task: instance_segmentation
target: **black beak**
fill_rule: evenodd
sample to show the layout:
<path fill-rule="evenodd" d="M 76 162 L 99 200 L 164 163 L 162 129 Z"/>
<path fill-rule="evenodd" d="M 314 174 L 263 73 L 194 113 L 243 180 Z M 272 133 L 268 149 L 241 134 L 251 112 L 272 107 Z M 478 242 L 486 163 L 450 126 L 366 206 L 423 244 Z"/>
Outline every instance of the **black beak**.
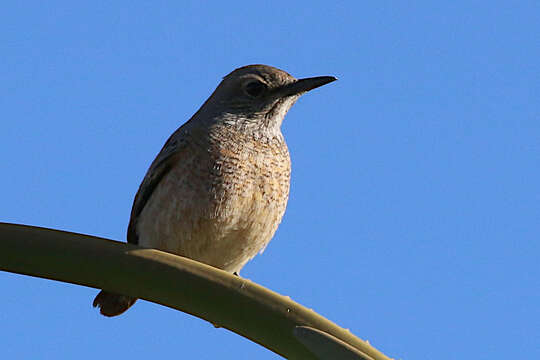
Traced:
<path fill-rule="evenodd" d="M 337 78 L 332 76 L 321 76 L 317 77 L 306 78 L 300 79 L 290 84 L 285 85 L 276 90 L 280 97 L 283 97 L 301 94 L 319 87 L 337 80 Z"/>

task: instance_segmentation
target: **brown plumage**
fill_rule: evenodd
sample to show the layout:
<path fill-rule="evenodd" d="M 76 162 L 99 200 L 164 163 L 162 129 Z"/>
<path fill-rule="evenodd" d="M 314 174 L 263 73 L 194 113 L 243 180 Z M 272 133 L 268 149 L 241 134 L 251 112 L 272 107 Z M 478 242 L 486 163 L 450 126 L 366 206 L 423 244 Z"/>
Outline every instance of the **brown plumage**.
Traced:
<path fill-rule="evenodd" d="M 162 250 L 190 258 L 236 274 L 252 258 L 264 249 L 274 234 L 284 214 L 288 198 L 290 177 L 290 158 L 280 127 L 285 114 L 304 92 L 336 80 L 332 77 L 321 77 L 298 80 L 281 70 L 266 65 L 252 65 L 237 69 L 225 77 L 215 91 L 191 119 L 172 134 L 150 167 L 135 197 L 127 234 L 128 242 Z M 102 290 L 92 304 L 99 307 L 102 314 L 108 316 L 119 315 L 130 307 L 137 299 Z"/>

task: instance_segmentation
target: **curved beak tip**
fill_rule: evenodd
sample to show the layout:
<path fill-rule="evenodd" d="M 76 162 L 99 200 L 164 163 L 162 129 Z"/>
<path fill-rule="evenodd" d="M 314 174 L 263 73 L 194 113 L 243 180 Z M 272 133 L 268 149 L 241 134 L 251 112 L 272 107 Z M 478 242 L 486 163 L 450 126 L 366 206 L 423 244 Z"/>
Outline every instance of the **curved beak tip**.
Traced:
<path fill-rule="evenodd" d="M 339 80 L 340 79 L 334 76 L 326 76 L 329 78 L 329 82 L 331 82 Z"/>
<path fill-rule="evenodd" d="M 300 79 L 300 81 L 305 81 L 315 87 L 309 89 L 309 90 L 325 85 L 338 80 L 337 77 L 331 76 L 321 76 L 317 77 L 313 77 L 311 78 Z"/>
<path fill-rule="evenodd" d="M 303 78 L 296 81 L 283 87 L 281 91 L 283 95 L 288 96 L 297 94 L 301 94 L 322 86 L 335 81 L 339 79 L 333 76 L 319 76 L 317 77 Z"/>

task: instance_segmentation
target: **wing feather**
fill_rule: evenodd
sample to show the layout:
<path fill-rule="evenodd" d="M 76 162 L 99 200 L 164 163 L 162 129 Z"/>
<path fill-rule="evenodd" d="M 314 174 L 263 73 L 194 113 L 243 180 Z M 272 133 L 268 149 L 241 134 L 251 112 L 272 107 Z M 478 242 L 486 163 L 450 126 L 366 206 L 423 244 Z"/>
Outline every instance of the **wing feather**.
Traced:
<path fill-rule="evenodd" d="M 185 135 L 181 127 L 174 133 L 169 138 L 156 158 L 151 165 L 142 182 L 134 199 L 130 220 L 127 232 L 127 239 L 128 243 L 139 244 L 138 234 L 136 229 L 139 216 L 158 185 L 161 181 L 168 173 L 178 159 L 179 151 L 183 149 L 186 144 L 185 139 Z"/>

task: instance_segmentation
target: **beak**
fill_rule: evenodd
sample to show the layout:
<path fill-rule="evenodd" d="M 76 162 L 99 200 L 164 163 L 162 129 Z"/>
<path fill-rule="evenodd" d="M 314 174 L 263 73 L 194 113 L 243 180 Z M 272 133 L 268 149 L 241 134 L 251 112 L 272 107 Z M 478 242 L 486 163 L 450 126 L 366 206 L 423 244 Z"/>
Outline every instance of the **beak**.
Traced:
<path fill-rule="evenodd" d="M 304 78 L 278 88 L 276 92 L 280 97 L 284 97 L 296 95 L 300 95 L 304 93 L 319 87 L 337 80 L 337 78 L 333 76 L 320 76 L 318 77 Z"/>

